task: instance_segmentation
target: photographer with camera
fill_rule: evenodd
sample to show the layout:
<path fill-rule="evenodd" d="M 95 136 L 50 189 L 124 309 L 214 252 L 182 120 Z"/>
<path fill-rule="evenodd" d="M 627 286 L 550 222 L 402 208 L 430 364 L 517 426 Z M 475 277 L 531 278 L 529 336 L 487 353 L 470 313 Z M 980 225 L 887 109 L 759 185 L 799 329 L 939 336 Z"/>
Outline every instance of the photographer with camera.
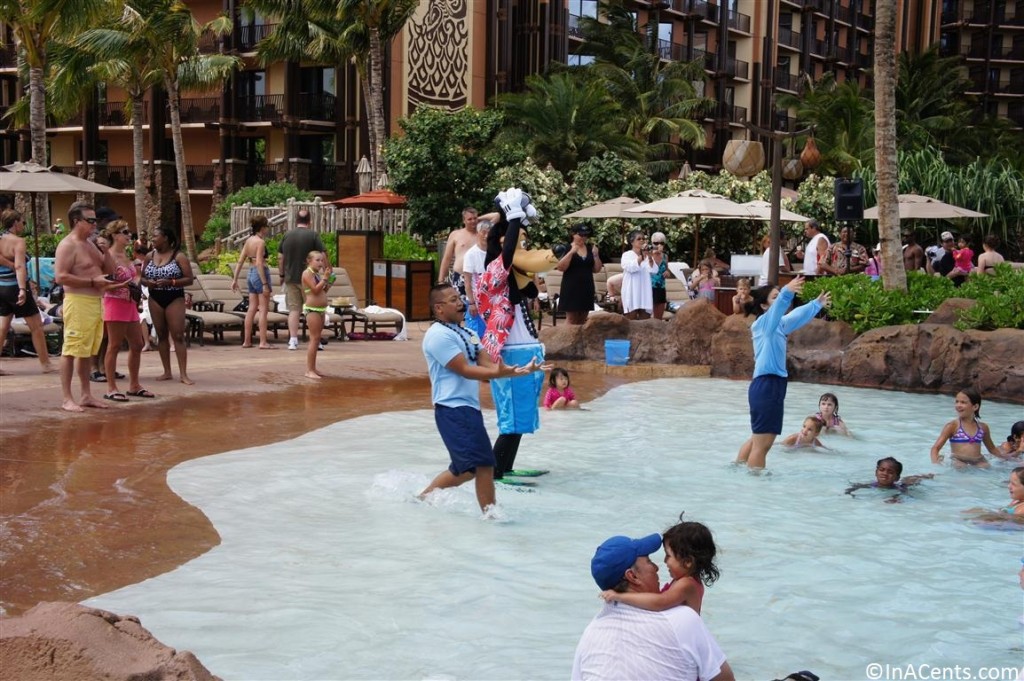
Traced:
<path fill-rule="evenodd" d="M 818 265 L 823 273 L 837 276 L 854 273 L 863 273 L 869 262 L 869 254 L 865 247 L 853 241 L 854 231 L 853 227 L 843 226 L 840 232 L 840 238 L 838 242 L 830 246 L 823 261 Z"/>
<path fill-rule="evenodd" d="M 653 312 L 653 290 L 651 276 L 658 269 L 653 258 L 653 246 L 649 245 L 645 236 L 638 229 L 629 233 L 630 250 L 625 251 L 621 257 L 623 273 L 622 290 L 622 305 L 624 317 L 633 320 L 650 318 Z"/>

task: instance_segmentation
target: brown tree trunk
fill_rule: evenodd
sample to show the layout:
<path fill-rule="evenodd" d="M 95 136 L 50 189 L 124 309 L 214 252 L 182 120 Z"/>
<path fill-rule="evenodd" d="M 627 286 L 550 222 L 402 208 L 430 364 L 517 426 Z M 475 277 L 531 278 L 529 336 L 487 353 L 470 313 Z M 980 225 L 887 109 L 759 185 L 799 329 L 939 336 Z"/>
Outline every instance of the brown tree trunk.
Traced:
<path fill-rule="evenodd" d="M 43 68 L 39 66 L 29 68 L 30 118 L 30 126 L 32 158 L 37 164 L 44 166 L 48 165 L 46 150 L 46 120 L 45 87 Z M 36 223 L 33 227 L 40 234 L 44 229 L 47 234 L 52 230 L 49 210 L 48 195 L 41 193 L 35 195 L 35 217 Z M 41 47 L 37 51 L 45 61 L 45 48 Z"/>
<path fill-rule="evenodd" d="M 172 139 L 175 156 L 175 165 L 179 188 L 179 199 L 181 207 L 182 227 L 182 241 L 190 261 L 194 263 L 198 262 L 187 178 L 187 171 L 181 131 L 178 84 L 165 76 L 165 86 L 167 90 L 172 132 Z"/>
<path fill-rule="evenodd" d="M 882 276 L 884 288 L 892 290 L 907 290 L 907 279 L 902 257 L 898 197 L 898 166 L 897 161 L 895 93 L 896 87 L 896 57 L 895 46 L 896 0 L 880 0 L 876 3 L 875 44 L 875 156 L 879 218 L 879 230 L 882 253 Z"/>
<path fill-rule="evenodd" d="M 148 242 L 150 231 L 148 224 L 148 214 L 146 208 L 146 201 L 148 197 L 145 184 L 145 172 L 143 155 L 144 141 L 143 121 L 144 109 L 142 94 L 132 95 L 133 155 L 136 229 L 141 241 Z"/>
<path fill-rule="evenodd" d="M 369 153 L 368 153 L 371 171 L 371 176 L 370 191 L 376 189 L 376 181 L 374 177 L 376 166 L 377 139 L 375 126 L 371 123 L 373 119 L 373 108 L 370 96 L 370 87 L 369 80 L 363 72 L 360 78 L 362 90 L 362 97 L 364 105 L 366 117 L 369 145 Z"/>
<path fill-rule="evenodd" d="M 381 148 L 386 138 L 386 126 L 383 101 L 383 70 L 382 66 L 383 56 L 383 51 L 378 28 L 370 28 L 370 97 L 373 108 L 370 123 L 374 130 L 373 137 L 375 137 L 372 160 L 373 172 L 373 187 L 375 188 L 380 177 L 384 170 L 384 166 Z"/>

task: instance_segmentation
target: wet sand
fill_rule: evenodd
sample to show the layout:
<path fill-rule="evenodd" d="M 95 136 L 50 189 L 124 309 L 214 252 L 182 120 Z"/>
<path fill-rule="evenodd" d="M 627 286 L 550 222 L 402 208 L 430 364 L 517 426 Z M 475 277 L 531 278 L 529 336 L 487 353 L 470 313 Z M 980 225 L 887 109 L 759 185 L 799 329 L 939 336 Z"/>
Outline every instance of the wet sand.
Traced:
<path fill-rule="evenodd" d="M 420 344 L 428 322 L 412 322 L 409 342 L 369 341 L 332 342 L 318 357 L 318 369 L 331 376 L 321 381 L 304 379 L 305 353 L 285 350 L 285 339 L 276 340 L 274 350 L 243 349 L 228 343 L 189 348 L 189 373 L 196 385 L 152 380 L 162 372 L 156 352 L 143 354 L 141 384 L 159 396 L 75 414 L 60 411 L 59 374 L 41 375 L 35 358 L 1 359 L 0 366 L 10 375 L 0 376 L 0 436 L 4 445 L 0 461 L 0 614 L 18 615 L 42 600 L 77 601 L 167 572 L 218 545 L 220 537 L 205 516 L 173 493 L 166 485 L 166 472 L 182 461 L 243 448 L 283 441 L 343 419 L 388 411 L 430 408 L 430 388 Z M 606 368 L 600 363 L 564 363 L 573 372 L 573 385 L 585 401 L 629 380 L 666 375 L 707 375 L 704 368 L 666 367 Z M 103 396 L 105 384 L 92 383 L 93 396 Z"/>

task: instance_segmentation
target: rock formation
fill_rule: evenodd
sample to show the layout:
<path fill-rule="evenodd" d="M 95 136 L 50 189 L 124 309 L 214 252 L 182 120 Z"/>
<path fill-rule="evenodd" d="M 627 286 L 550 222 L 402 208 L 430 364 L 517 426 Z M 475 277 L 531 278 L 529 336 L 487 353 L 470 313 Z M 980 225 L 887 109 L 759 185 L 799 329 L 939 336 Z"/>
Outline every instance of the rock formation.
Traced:
<path fill-rule="evenodd" d="M 79 681 L 86 679 L 110 681 L 219 681 L 188 651 L 179 652 L 160 643 L 133 617 L 120 615 L 71 603 L 51 602 L 37 605 L 20 617 L 4 618 L 0 623 L 0 668 L 3 678 L 25 681 Z"/>

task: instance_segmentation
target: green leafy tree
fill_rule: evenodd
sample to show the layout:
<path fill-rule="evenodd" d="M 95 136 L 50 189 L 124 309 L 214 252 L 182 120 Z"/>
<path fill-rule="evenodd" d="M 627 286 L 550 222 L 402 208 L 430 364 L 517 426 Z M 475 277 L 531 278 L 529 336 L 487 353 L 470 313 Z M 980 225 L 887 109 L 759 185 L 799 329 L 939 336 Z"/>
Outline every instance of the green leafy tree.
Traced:
<path fill-rule="evenodd" d="M 706 81 L 703 58 L 690 62 L 664 61 L 652 46 L 657 36 L 650 34 L 655 25 L 648 23 L 648 34 L 638 33 L 632 11 L 620 0 L 611 0 L 600 3 L 599 10 L 602 20 L 586 17 L 580 20 L 584 41 L 583 51 L 594 56 L 595 60 L 591 68 L 620 107 L 623 132 L 643 145 L 648 171 L 652 176 L 664 178 L 682 166 L 685 145 L 704 146 L 705 132 L 701 120 L 713 105 L 713 100 L 698 95 L 695 84 Z"/>
<path fill-rule="evenodd" d="M 504 95 L 498 98 L 497 105 L 505 114 L 506 125 L 502 138 L 509 143 L 527 145 L 533 158 L 541 165 L 550 164 L 562 173 L 574 170 L 579 163 L 611 151 L 629 158 L 642 159 L 643 150 L 638 141 L 622 131 L 620 123 L 621 111 L 603 81 L 569 72 L 559 72 L 546 77 L 534 76 L 528 77 L 525 92 Z"/>
<path fill-rule="evenodd" d="M 592 158 L 582 164 L 569 176 L 580 203 L 573 210 L 595 203 L 623 196 L 628 196 L 647 203 L 654 198 L 655 184 L 647 174 L 644 166 L 639 162 L 621 157 L 613 152 L 607 152 L 599 157 Z"/>
<path fill-rule="evenodd" d="M 188 186 L 185 154 L 181 130 L 180 99 L 182 91 L 206 91 L 219 85 L 243 62 L 236 56 L 218 54 L 206 55 L 199 53 L 199 39 L 204 34 L 223 35 L 231 31 L 232 21 L 224 15 L 202 25 L 195 19 L 190 9 L 180 0 L 127 0 L 124 18 L 127 29 L 139 35 L 153 53 L 168 99 L 182 220 L 182 240 L 190 259 L 196 260 L 196 242 Z"/>
<path fill-rule="evenodd" d="M 31 140 L 32 160 L 44 166 L 48 164 L 46 149 L 46 122 L 47 116 L 45 75 L 47 68 L 48 52 L 51 42 L 58 37 L 69 38 L 101 15 L 105 4 L 104 0 L 0 0 L 0 20 L 11 27 L 20 59 L 27 68 L 30 109 L 29 123 Z M 50 225 L 49 203 L 45 194 L 38 194 L 36 201 L 36 216 L 38 223 Z"/>
<path fill-rule="evenodd" d="M 969 105 L 965 92 L 970 82 L 964 77 L 959 57 L 939 57 L 938 46 L 934 45 L 924 52 L 916 55 L 909 52 L 901 53 L 898 59 L 898 74 L 895 92 L 897 139 L 902 149 L 913 150 L 928 146 L 936 146 L 945 150 L 955 148 L 972 115 L 973 107 Z"/>
<path fill-rule="evenodd" d="M 857 169 L 873 165 L 874 153 L 873 108 L 871 100 L 864 96 L 859 83 L 853 80 L 837 84 L 833 73 L 826 73 L 816 82 L 807 78 L 802 95 L 779 94 L 777 102 L 780 107 L 795 109 L 798 121 L 801 126 L 812 124 L 816 126 L 814 135 L 822 154 L 822 165 L 817 169 L 821 174 L 848 177 Z"/>
<path fill-rule="evenodd" d="M 493 204 L 492 179 L 499 168 L 519 163 L 526 158 L 526 148 L 495 142 L 502 123 L 502 112 L 495 110 L 480 110 L 469 108 L 456 112 L 450 112 L 430 107 L 421 107 L 411 116 L 398 121 L 405 134 L 389 140 L 383 150 L 388 165 L 392 188 L 409 199 L 410 220 L 409 229 L 427 241 L 461 224 L 461 210 L 468 205 L 487 211 Z"/>

